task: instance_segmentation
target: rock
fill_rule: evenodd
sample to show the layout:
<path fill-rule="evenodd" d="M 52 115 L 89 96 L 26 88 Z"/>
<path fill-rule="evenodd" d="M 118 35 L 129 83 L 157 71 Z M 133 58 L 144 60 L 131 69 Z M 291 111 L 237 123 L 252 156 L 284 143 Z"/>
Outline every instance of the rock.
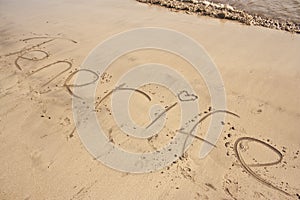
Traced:
<path fill-rule="evenodd" d="M 203 4 L 207 6 L 211 5 L 210 4 L 210 2 L 206 1 L 202 1 Z"/>
<path fill-rule="evenodd" d="M 226 3 L 225 8 L 231 11 L 234 11 L 234 8 L 231 6 L 227 4 Z"/>
<path fill-rule="evenodd" d="M 223 19 L 227 16 L 226 15 L 224 12 L 219 12 L 218 14 L 217 12 L 217 17 Z"/>

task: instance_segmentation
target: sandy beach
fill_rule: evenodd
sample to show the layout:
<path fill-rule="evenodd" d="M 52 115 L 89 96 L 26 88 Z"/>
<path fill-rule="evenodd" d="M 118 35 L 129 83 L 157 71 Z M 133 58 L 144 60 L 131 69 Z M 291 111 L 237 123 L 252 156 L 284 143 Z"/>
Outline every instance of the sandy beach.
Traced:
<path fill-rule="evenodd" d="M 300 199 L 300 133 L 300 103 L 300 35 L 256 26 L 247 26 L 237 22 L 170 11 L 166 8 L 144 4 L 133 0 L 69 1 L 28 1 L 0 0 L 0 164 L 0 200 L 27 199 L 25 200 L 56 199 L 190 199 L 218 199 L 222 200 L 239 199 Z M 72 98 L 75 98 L 65 85 L 71 85 L 75 77 L 69 76 L 78 70 L 91 51 L 99 44 L 115 34 L 142 27 L 154 27 L 173 30 L 184 34 L 201 44 L 219 71 L 224 83 L 227 110 L 238 115 L 239 117 L 228 114 L 222 124 L 222 132 L 213 149 L 204 159 L 198 159 L 199 150 L 205 142 L 195 139 L 185 155 L 163 169 L 147 173 L 127 173 L 112 169 L 100 162 L 91 155 L 82 142 L 75 125 L 72 109 Z M 195 72 L 187 61 L 173 54 L 166 52 L 149 49 L 127 53 L 115 60 L 104 74 L 100 74 L 96 94 L 96 116 L 104 128 L 110 141 L 119 146 L 132 152 L 156 150 L 164 146 L 168 140 L 177 134 L 180 108 L 176 106 L 168 114 L 167 122 L 158 137 L 140 140 L 123 135 L 111 116 L 110 98 L 105 99 L 104 103 L 98 103 L 108 92 L 114 90 L 123 73 L 142 63 L 160 63 L 170 66 L 179 71 L 190 81 L 199 99 L 200 116 L 204 116 L 213 111 L 205 82 L 201 76 L 195 76 Z M 149 84 L 138 89 L 151 95 L 153 102 L 167 108 L 176 101 L 176 97 L 167 88 Z M 148 112 L 150 106 L 139 93 L 131 96 L 131 117 L 139 124 L 143 125 L 149 123 L 149 118 L 140 112 Z M 204 138 L 211 118 L 207 118 L 194 135 Z"/>

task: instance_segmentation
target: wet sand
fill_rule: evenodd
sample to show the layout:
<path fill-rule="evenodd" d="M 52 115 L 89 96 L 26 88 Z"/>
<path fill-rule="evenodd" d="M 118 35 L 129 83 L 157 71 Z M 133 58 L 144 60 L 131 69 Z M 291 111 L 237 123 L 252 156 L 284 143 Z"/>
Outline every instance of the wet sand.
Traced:
<path fill-rule="evenodd" d="M 0 186 L 0 199 L 298 199 L 300 194 L 299 130 L 300 110 L 299 104 L 300 94 L 300 58 L 300 36 L 286 32 L 257 27 L 243 25 L 236 22 L 172 12 L 156 6 L 150 6 L 132 0 L 72 1 L 55 2 L 51 1 L 42 2 L 30 0 L 25 2 L 13 1 L 0 1 L 0 8 L 0 67 Z M 67 78 L 77 70 L 90 51 L 98 44 L 114 34 L 131 29 L 147 26 L 174 29 L 191 37 L 203 46 L 218 68 L 225 84 L 228 110 L 238 114 L 240 118 L 227 114 L 221 136 L 212 152 L 204 159 L 199 159 L 198 154 L 203 141 L 195 140 L 193 146 L 187 151 L 187 155 L 170 166 L 159 171 L 146 174 L 129 174 L 110 169 L 93 158 L 84 147 L 75 129 L 72 111 L 72 97 L 64 86 Z M 167 53 L 147 50 L 126 55 L 114 62 L 105 75 L 97 91 L 99 99 L 115 87 L 115 83 L 124 71 L 137 64 L 145 62 L 154 62 L 164 63 L 178 69 L 195 84 L 195 90 L 201 99 L 200 106 L 203 115 L 209 113 L 210 99 L 201 77 L 195 77 L 187 62 Z M 100 104 L 97 115 L 100 120 L 105 121 L 105 127 L 112 138 L 124 148 L 136 151 L 158 148 L 171 137 L 177 127 L 178 118 L 170 116 L 170 121 L 159 139 L 142 143 L 125 139 L 109 117 L 110 108 Z M 155 101 L 160 102 L 163 95 L 163 105 L 172 105 L 174 98 L 166 88 L 159 88 Z M 196 135 L 204 137 L 210 119 L 202 123 Z M 132 117 L 140 123 L 147 122 L 147 118 L 139 115 L 133 108 Z M 141 103 L 138 96 L 133 96 L 133 102 L 147 111 L 146 106 Z M 144 91 L 155 90 L 151 85 L 140 89 Z M 176 116 L 177 108 L 171 111 Z"/>
<path fill-rule="evenodd" d="M 270 17 L 272 16 L 267 17 L 264 15 L 253 12 L 247 12 L 248 9 L 244 9 L 233 7 L 231 5 L 220 3 L 215 3 L 204 0 L 187 0 L 183 1 L 173 0 L 137 0 L 140 2 L 156 5 L 162 6 L 168 8 L 173 11 L 181 11 L 187 14 L 194 14 L 198 15 L 209 16 L 222 19 L 234 20 L 242 23 L 248 25 L 261 26 L 273 29 L 281 30 L 300 34 L 300 25 L 297 21 L 289 20 L 289 18 L 285 19 L 279 19 L 276 17 Z"/>
<path fill-rule="evenodd" d="M 227 3 L 228 3 L 233 6 L 243 10 L 247 10 L 249 12 L 258 14 L 281 20 L 291 20 L 299 24 L 300 20 L 300 14 L 299 10 L 300 6 L 300 2 L 299 0 L 291 1 L 280 1 L 274 0 L 276 1 L 269 0 L 271 1 L 251 0 L 245 1 L 231 0 L 227 1 L 221 0 L 214 0 L 214 2 Z"/>

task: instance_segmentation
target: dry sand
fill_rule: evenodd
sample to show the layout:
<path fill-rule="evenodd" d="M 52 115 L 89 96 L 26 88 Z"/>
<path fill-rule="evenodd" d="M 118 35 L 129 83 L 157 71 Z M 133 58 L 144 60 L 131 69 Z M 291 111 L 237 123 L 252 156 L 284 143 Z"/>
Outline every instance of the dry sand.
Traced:
<path fill-rule="evenodd" d="M 202 199 L 299 199 L 300 189 L 300 164 L 299 160 L 300 140 L 300 107 L 298 106 L 300 98 L 300 36 L 285 32 L 256 27 L 247 26 L 232 22 L 171 12 L 163 8 L 153 7 L 130 0 L 74 1 L 23 1 L 7 0 L 0 2 L 0 129 L 0 199 Z M 215 149 L 204 159 L 197 158 L 199 150 L 203 142 L 196 140 L 185 158 L 162 170 L 146 174 L 129 174 L 110 169 L 93 158 L 84 147 L 74 127 L 72 111 L 72 98 L 63 85 L 67 77 L 78 68 L 90 51 L 100 42 L 114 34 L 134 28 L 152 26 L 173 29 L 192 37 L 204 47 L 219 69 L 225 84 L 228 110 L 238 113 L 240 118 L 227 115 L 222 134 Z M 194 83 L 202 83 L 201 77 L 194 77 L 187 64 L 172 55 L 150 50 L 124 55 L 109 68 L 105 83 L 101 84 L 97 93 L 101 98 L 104 94 L 102 89 L 111 90 L 122 72 L 118 66 L 130 67 L 140 63 L 154 61 L 178 68 Z M 136 141 L 125 140 L 109 118 L 106 107 L 97 113 L 100 120 L 106 119 L 105 125 L 111 137 L 123 147 L 138 151 L 142 148 L 148 149 L 159 147 L 166 138 L 135 145 Z M 203 112 L 207 110 L 210 104 L 209 97 L 203 84 L 195 84 L 196 91 L 202 100 L 200 106 Z M 22 58 L 16 59 L 23 53 L 22 49 L 33 47 L 34 51 L 25 55 L 27 57 L 47 57 L 39 62 Z M 172 102 L 173 96 L 164 88 L 158 88 L 157 94 L 166 96 L 165 103 Z M 238 153 L 234 149 L 234 143 L 243 137 L 251 137 L 271 145 L 245 140 L 237 143 Z M 167 125 L 168 130 L 164 130 L 162 135 L 177 128 L 176 118 L 169 117 L 171 121 Z M 197 135 L 204 136 L 209 119 L 201 125 Z M 33 70 L 60 61 L 50 68 L 31 74 Z M 45 86 L 42 86 L 63 69 L 68 70 Z M 133 111 L 132 117 L 142 123 L 147 120 Z M 238 160 L 240 154 L 248 165 L 243 167 Z M 258 165 L 275 161 L 270 165 Z M 68 39 L 54 39 L 58 37 Z M 160 100 L 158 95 L 155 100 Z M 146 90 L 152 88 L 140 88 Z"/>

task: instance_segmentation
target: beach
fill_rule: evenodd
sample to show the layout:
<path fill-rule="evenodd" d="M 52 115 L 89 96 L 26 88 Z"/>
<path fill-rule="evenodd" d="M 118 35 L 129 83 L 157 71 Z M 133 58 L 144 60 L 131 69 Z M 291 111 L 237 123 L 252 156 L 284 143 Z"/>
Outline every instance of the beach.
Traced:
<path fill-rule="evenodd" d="M 0 199 L 164 199 L 300 199 L 300 163 L 299 159 L 300 143 L 299 127 L 300 111 L 299 103 L 300 97 L 300 34 L 257 26 L 250 26 L 234 21 L 171 11 L 163 7 L 138 2 L 133 0 L 71 1 L 30 1 L 1 0 L 0 5 L 0 143 Z M 91 155 L 81 140 L 74 121 L 72 98 L 75 98 L 72 73 L 76 72 L 95 47 L 112 36 L 129 30 L 147 27 L 153 27 L 177 31 L 186 35 L 201 45 L 218 70 L 224 83 L 227 110 L 239 116 L 228 114 L 222 123 L 223 129 L 212 151 L 203 159 L 198 158 L 199 150 L 205 142 L 195 139 L 186 154 L 170 165 L 159 170 L 146 173 L 137 173 L 123 172 L 110 168 Z M 168 113 L 167 123 L 159 137 L 143 141 L 131 139 L 123 135 L 111 116 L 112 109 L 108 97 L 103 105 L 99 100 L 116 87 L 118 80 L 125 72 L 142 63 L 162 63 L 178 70 L 191 82 L 198 97 L 201 116 L 205 116 L 212 111 L 209 92 L 202 77 L 197 76 L 190 63 L 176 55 L 151 49 L 145 49 L 127 54 L 112 62 L 105 74 L 98 74 L 99 81 L 96 96 L 98 105 L 95 109 L 97 116 L 111 142 L 133 152 L 157 150 L 178 133 L 179 107 L 177 106 Z M 139 89 L 152 95 L 153 101 L 167 108 L 177 99 L 167 88 L 147 84 Z M 148 123 L 150 119 L 139 111 L 148 112 L 149 106 L 140 94 L 133 94 L 132 99 L 132 118 L 140 124 Z M 205 138 L 210 118 L 207 118 L 195 134 Z"/>

